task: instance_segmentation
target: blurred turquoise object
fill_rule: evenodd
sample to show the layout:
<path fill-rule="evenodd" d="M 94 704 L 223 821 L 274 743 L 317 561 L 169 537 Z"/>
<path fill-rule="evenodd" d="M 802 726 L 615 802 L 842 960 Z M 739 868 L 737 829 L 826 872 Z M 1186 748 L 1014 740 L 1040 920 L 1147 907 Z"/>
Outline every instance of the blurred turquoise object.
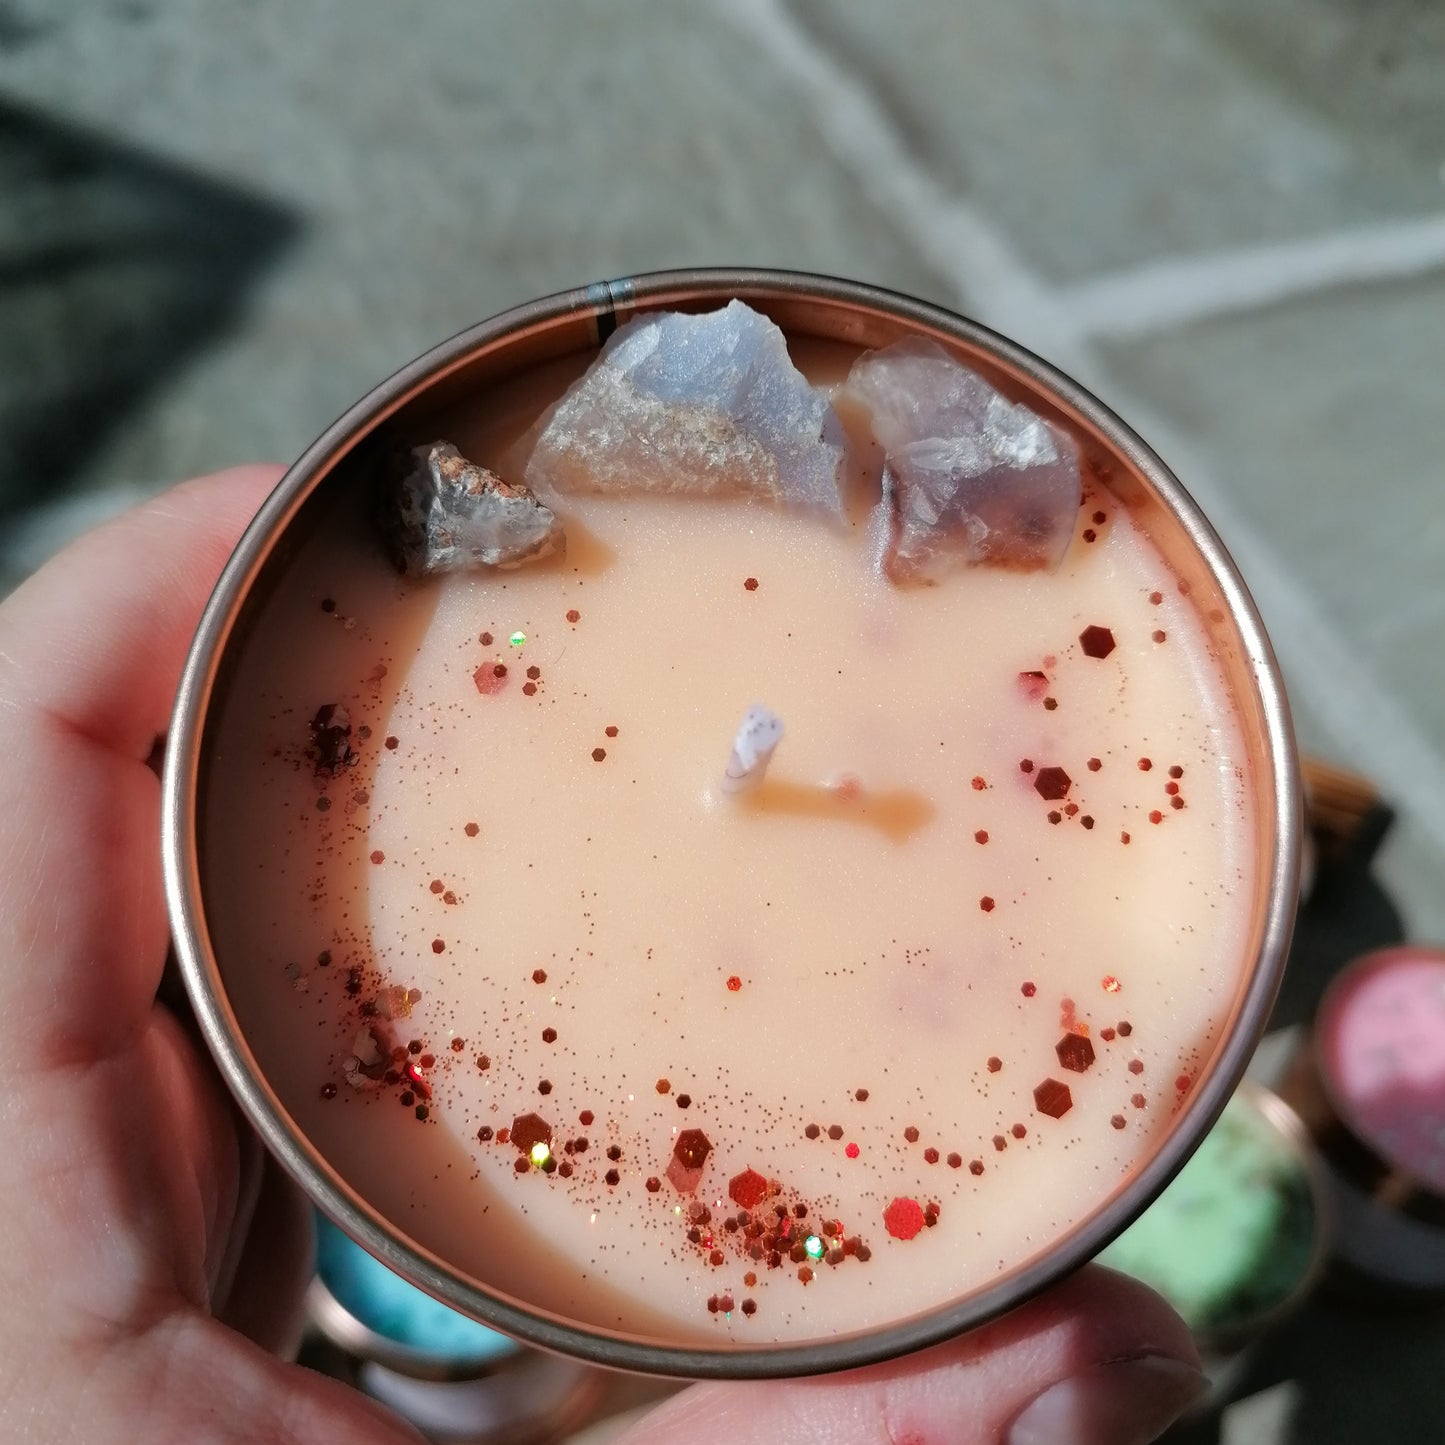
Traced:
<path fill-rule="evenodd" d="M 522 1348 L 513 1339 L 479 1324 L 441 1304 L 387 1269 L 324 1217 L 317 1216 L 317 1273 L 336 1301 L 360 1323 L 394 1343 L 450 1360 L 475 1362 L 500 1360 Z"/>

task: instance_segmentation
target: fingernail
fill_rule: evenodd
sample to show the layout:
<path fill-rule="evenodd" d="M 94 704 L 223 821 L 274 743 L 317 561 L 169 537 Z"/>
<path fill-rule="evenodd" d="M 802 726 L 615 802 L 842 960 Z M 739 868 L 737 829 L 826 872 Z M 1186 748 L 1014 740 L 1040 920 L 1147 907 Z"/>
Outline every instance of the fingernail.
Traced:
<path fill-rule="evenodd" d="M 1209 1384 L 1199 1370 L 1179 1360 L 1163 1356 L 1146 1356 L 1097 1365 L 1051 1386 L 1029 1403 L 1013 1422 L 1006 1437 L 1007 1445 L 1148 1445 L 1205 1393 Z"/>

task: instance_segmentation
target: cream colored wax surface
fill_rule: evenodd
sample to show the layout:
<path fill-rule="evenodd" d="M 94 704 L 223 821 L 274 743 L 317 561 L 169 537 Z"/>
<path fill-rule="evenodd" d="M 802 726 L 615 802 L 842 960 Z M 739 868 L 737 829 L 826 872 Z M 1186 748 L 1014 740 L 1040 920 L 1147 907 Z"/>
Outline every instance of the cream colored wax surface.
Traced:
<path fill-rule="evenodd" d="M 899 590 L 876 573 L 864 524 L 843 531 L 737 502 L 560 499 L 571 551 L 561 563 L 417 586 L 399 581 L 345 500 L 299 554 L 252 633 L 214 741 L 204 862 L 210 926 L 243 1029 L 289 1112 L 353 1187 L 420 1242 L 492 1288 L 573 1320 L 681 1343 L 754 1344 L 848 1333 L 936 1308 L 1029 1258 L 1106 1201 L 1165 1131 L 1194 1071 L 1208 1058 L 1240 982 L 1255 876 L 1248 766 L 1221 675 L 1175 582 L 1112 496 L 1087 497 L 1074 544 L 1057 575 L 970 570 L 935 588 Z M 782 714 L 787 731 L 760 793 L 732 799 L 718 786 L 739 717 L 756 700 Z M 517 476 L 524 447 L 503 445 L 540 402 L 523 392 L 493 399 L 494 432 L 458 438 L 475 458 Z M 306 757 L 309 718 L 326 702 L 349 709 L 357 762 L 328 778 Z M 404 1054 L 391 1082 L 346 1077 L 358 1033 L 374 1022 Z M 667 1173 L 682 1130 L 701 1130 L 709 1148 L 695 1192 L 680 1192 Z M 497 1136 L 531 1113 L 551 1129 L 551 1174 Z M 751 1169 L 772 1190 L 741 1225 L 729 1183 Z M 1093 625 L 1113 633 L 1108 657 L 1087 656 L 1079 635 Z M 1046 767 L 1067 773 L 1067 794 L 1046 800 L 1035 785 Z M 410 1015 L 385 1024 L 393 987 L 413 996 Z M 790 1249 L 812 1235 L 823 1258 Z"/>

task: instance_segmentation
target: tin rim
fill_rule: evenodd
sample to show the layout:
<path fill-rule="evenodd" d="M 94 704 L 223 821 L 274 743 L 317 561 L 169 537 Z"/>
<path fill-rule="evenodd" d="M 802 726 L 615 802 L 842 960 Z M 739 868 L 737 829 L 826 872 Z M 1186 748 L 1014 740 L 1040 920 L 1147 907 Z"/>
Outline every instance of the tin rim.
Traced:
<path fill-rule="evenodd" d="M 508 1348 L 494 1355 L 452 1354 L 400 1343 L 372 1326 L 341 1301 L 319 1272 L 311 1278 L 305 1294 L 305 1310 L 309 1325 L 333 1345 L 362 1361 L 375 1363 L 412 1379 L 439 1382 L 476 1381 L 516 1368 L 519 1361 L 526 1358 L 526 1346 L 507 1336 Z"/>
<path fill-rule="evenodd" d="M 1301 796 L 1293 735 L 1279 667 L 1248 589 L 1209 522 L 1161 459 L 1123 421 L 1083 387 L 1016 343 L 942 308 L 862 283 L 789 271 L 713 268 L 660 272 L 556 293 L 477 324 L 415 359 L 349 409 L 306 450 L 268 497 L 226 565 L 202 616 L 178 688 L 163 777 L 163 857 L 166 895 L 180 968 L 201 1029 L 228 1085 L 270 1150 L 322 1211 L 388 1267 L 453 1307 L 534 1345 L 614 1368 L 689 1378 L 775 1378 L 850 1369 L 925 1348 L 996 1318 L 1086 1262 L 1161 1192 L 1220 1113 L 1243 1074 L 1278 990 L 1294 922 L 1301 836 Z M 866 1333 L 808 1342 L 719 1349 L 667 1344 L 603 1331 L 528 1308 L 482 1287 L 406 1237 L 337 1176 L 293 1123 L 255 1064 L 232 1013 L 204 922 L 195 822 L 202 740 L 217 669 L 246 597 L 276 543 L 303 503 L 365 435 L 487 348 L 552 324 L 590 318 L 599 342 L 634 310 L 724 302 L 735 297 L 760 304 L 817 302 L 953 337 L 1040 390 L 1097 435 L 1149 488 L 1170 514 L 1217 587 L 1239 638 L 1263 737 L 1257 767 L 1274 785 L 1259 873 L 1263 903 L 1257 908 L 1258 954 L 1224 1041 L 1158 1150 L 1114 1197 L 1061 1240 L 986 1287 L 938 1310 Z"/>

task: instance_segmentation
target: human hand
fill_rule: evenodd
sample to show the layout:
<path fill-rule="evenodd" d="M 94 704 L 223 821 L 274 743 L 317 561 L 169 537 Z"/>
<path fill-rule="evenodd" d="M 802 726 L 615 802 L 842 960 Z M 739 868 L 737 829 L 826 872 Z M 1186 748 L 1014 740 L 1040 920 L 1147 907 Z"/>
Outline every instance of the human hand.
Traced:
<path fill-rule="evenodd" d="M 277 1445 L 399 1445 L 418 1437 L 359 1393 L 281 1359 L 296 1346 L 310 1251 L 308 1211 L 242 1120 L 196 1041 L 157 996 L 169 941 L 159 862 L 160 785 L 147 762 L 165 729 L 189 637 L 224 560 L 280 470 L 254 466 L 183 486 L 75 544 L 0 605 L 0 952 L 7 1020 L 0 1042 L 0 1206 L 8 1225 L 0 1268 L 0 1433 L 8 1442 L 273 1442 Z M 1127 1445 L 1152 1439 L 1202 1388 L 1186 1329 L 1148 1290 L 1092 1268 L 997 1323 L 943 1347 L 884 1366 L 809 1381 L 695 1386 L 653 1413 L 626 1437 L 630 1445 L 705 1437 L 779 1442 L 1010 1442 L 1014 1445 Z"/>

